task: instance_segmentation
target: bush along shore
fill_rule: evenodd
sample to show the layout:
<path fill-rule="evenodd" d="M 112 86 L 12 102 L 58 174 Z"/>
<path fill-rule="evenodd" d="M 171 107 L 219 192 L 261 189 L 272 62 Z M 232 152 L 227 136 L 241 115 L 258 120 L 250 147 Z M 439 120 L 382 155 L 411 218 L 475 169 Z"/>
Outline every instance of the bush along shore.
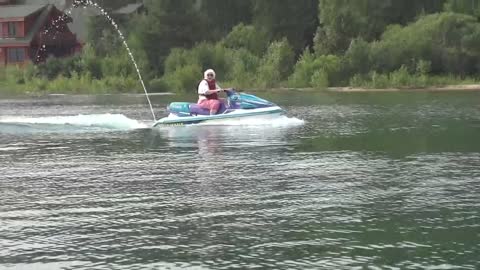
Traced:
<path fill-rule="evenodd" d="M 480 0 L 396 1 L 370 0 L 347 1 L 325 0 L 288 0 L 268 1 L 204 0 L 200 6 L 193 5 L 193 1 L 176 1 L 161 0 L 146 2 L 147 13 L 136 15 L 122 22 L 131 49 L 150 92 L 187 92 L 194 91 L 206 68 L 215 68 L 220 85 L 242 89 L 327 89 L 333 91 L 399 90 L 406 89 L 477 90 L 480 83 L 480 13 L 471 8 L 472 3 L 480 8 Z M 65 59 L 50 58 L 44 63 L 19 68 L 14 66 L 0 69 L 0 92 L 41 94 L 46 93 L 133 93 L 142 91 L 135 69 L 121 41 L 102 18 L 93 18 L 89 30 L 89 42 L 85 45 L 81 54 Z"/>
<path fill-rule="evenodd" d="M 432 75 L 421 73 L 410 73 L 405 66 L 393 72 L 386 74 L 371 72 L 365 75 L 356 75 L 351 78 L 348 85 L 333 86 L 328 83 L 328 77 L 322 74 L 305 70 L 305 77 L 309 77 L 307 73 L 313 73 L 311 83 L 300 83 L 305 78 L 300 78 L 299 72 L 290 76 L 289 80 L 266 83 L 265 78 L 255 74 L 245 75 L 221 83 L 226 86 L 232 86 L 239 89 L 259 91 L 270 90 L 280 91 L 286 90 L 347 92 L 378 92 L 416 90 L 441 91 L 480 91 L 480 81 L 474 77 L 462 77 L 455 75 Z M 48 71 L 54 66 L 60 70 L 69 70 L 62 66 L 70 60 L 50 60 L 48 64 L 39 66 L 31 65 L 24 67 L 11 66 L 0 70 L 0 94 L 15 95 L 27 95 L 38 96 L 48 94 L 96 94 L 129 93 L 143 93 L 143 89 L 137 77 L 132 74 L 126 76 L 108 75 L 100 78 L 93 76 L 90 71 L 83 72 L 75 71 L 63 72 L 52 77 L 48 77 Z M 188 91 L 194 92 L 196 85 L 201 78 L 200 68 L 192 66 L 186 68 L 182 68 L 167 76 L 160 79 L 146 80 L 148 92 L 165 92 L 184 93 Z M 74 58 L 69 61 L 79 61 Z"/>
<path fill-rule="evenodd" d="M 36 65 L 31 64 L 23 67 L 11 65 L 0 69 L 0 93 L 13 94 L 23 94 L 38 95 L 54 93 L 87 94 L 93 94 L 116 93 L 126 92 L 130 93 L 143 91 L 136 75 L 133 71 L 133 64 L 129 63 L 128 55 L 120 55 L 116 57 L 106 57 L 99 61 L 90 46 L 86 46 L 82 54 L 69 58 L 51 58 L 47 62 Z"/>
<path fill-rule="evenodd" d="M 480 80 L 473 77 L 459 77 L 454 75 L 442 76 L 432 76 L 423 74 L 409 74 L 403 67 L 401 70 L 386 74 L 371 73 L 366 76 L 355 76 L 347 86 L 329 86 L 325 83 L 321 85 L 312 86 L 308 84 L 297 87 L 290 85 L 288 81 L 268 86 L 256 83 L 249 84 L 238 80 L 224 81 L 221 85 L 232 86 L 238 89 L 258 91 L 319 91 L 342 92 L 384 92 L 413 90 L 418 91 L 480 91 Z M 0 69 L 0 94 L 11 95 L 22 95 L 39 96 L 49 94 L 104 94 L 127 93 L 144 93 L 137 76 L 106 76 L 100 79 L 94 77 L 88 72 L 82 74 L 73 72 L 69 75 L 61 75 L 51 78 L 34 75 L 38 72 L 38 67 L 31 65 L 25 68 L 11 67 Z M 147 81 L 147 89 L 150 93 L 163 92 L 184 93 L 188 91 L 195 92 L 195 83 L 200 80 L 192 72 L 189 76 L 176 81 L 174 87 L 169 88 L 164 78 Z M 256 77 L 251 76 L 250 81 L 255 81 Z"/>

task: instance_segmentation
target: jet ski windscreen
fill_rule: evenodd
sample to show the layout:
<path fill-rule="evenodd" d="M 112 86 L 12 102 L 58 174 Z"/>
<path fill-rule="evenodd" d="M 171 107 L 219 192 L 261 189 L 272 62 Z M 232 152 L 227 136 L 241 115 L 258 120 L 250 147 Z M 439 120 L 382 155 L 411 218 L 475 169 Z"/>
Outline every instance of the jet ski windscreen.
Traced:
<path fill-rule="evenodd" d="M 262 108 L 274 106 L 274 104 L 268 101 L 249 94 L 240 93 L 239 96 L 240 107 L 243 109 L 249 109 Z"/>

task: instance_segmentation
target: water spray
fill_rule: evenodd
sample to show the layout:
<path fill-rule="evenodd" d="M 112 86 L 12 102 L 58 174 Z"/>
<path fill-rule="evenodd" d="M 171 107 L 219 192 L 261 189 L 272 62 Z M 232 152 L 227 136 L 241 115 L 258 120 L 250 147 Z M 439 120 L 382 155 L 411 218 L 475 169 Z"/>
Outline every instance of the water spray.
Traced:
<path fill-rule="evenodd" d="M 96 3 L 91 0 L 74 0 L 72 6 L 65 10 L 64 9 L 65 14 L 71 15 L 73 9 L 79 7 L 85 8 L 89 6 L 96 8 L 111 24 L 117 32 L 121 39 L 123 44 L 126 49 L 131 60 L 136 70 L 137 74 L 142 86 L 146 96 L 154 121 L 156 122 L 156 119 L 152 104 L 149 95 L 139 68 L 135 59 L 129 47 L 123 34 L 119 28 L 117 23 L 113 19 L 105 10 Z M 69 17 L 65 16 L 61 16 L 52 22 L 52 26 L 58 29 L 58 22 L 65 21 Z M 37 55 L 37 62 L 39 62 L 39 56 L 41 50 L 46 50 L 45 44 L 42 44 Z M 44 33 L 49 33 L 52 29 L 49 28 L 44 31 Z M 53 39 L 55 39 L 55 35 L 54 33 Z"/>

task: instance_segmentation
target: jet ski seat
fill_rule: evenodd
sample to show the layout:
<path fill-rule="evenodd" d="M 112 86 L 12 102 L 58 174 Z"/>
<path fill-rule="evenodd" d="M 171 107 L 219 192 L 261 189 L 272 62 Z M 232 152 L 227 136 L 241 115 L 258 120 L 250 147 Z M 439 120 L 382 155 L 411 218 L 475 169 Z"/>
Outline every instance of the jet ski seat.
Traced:
<path fill-rule="evenodd" d="M 209 115 L 210 115 L 210 111 L 201 107 L 197 104 L 196 103 L 180 102 L 173 102 L 167 108 L 169 112 L 176 115 L 181 117 L 184 116 Z M 222 114 L 227 109 L 225 105 L 226 104 L 222 104 L 219 111 L 218 110 L 217 114 Z"/>

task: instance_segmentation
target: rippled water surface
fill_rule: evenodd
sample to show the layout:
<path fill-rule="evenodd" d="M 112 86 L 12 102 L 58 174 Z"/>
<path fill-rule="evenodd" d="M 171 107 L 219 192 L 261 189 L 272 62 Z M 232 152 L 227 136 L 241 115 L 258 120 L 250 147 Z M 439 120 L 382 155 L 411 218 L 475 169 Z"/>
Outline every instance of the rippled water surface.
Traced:
<path fill-rule="evenodd" d="M 0 269 L 398 269 L 480 269 L 480 93 L 408 93 L 340 94 L 288 92 L 258 94 L 288 109 L 288 117 L 265 121 L 218 126 L 178 127 L 151 129 L 151 116 L 142 96 L 56 96 L 34 99 L 0 99 Z M 155 96 L 153 100 L 158 118 L 165 114 L 165 104 L 183 97 Z"/>

